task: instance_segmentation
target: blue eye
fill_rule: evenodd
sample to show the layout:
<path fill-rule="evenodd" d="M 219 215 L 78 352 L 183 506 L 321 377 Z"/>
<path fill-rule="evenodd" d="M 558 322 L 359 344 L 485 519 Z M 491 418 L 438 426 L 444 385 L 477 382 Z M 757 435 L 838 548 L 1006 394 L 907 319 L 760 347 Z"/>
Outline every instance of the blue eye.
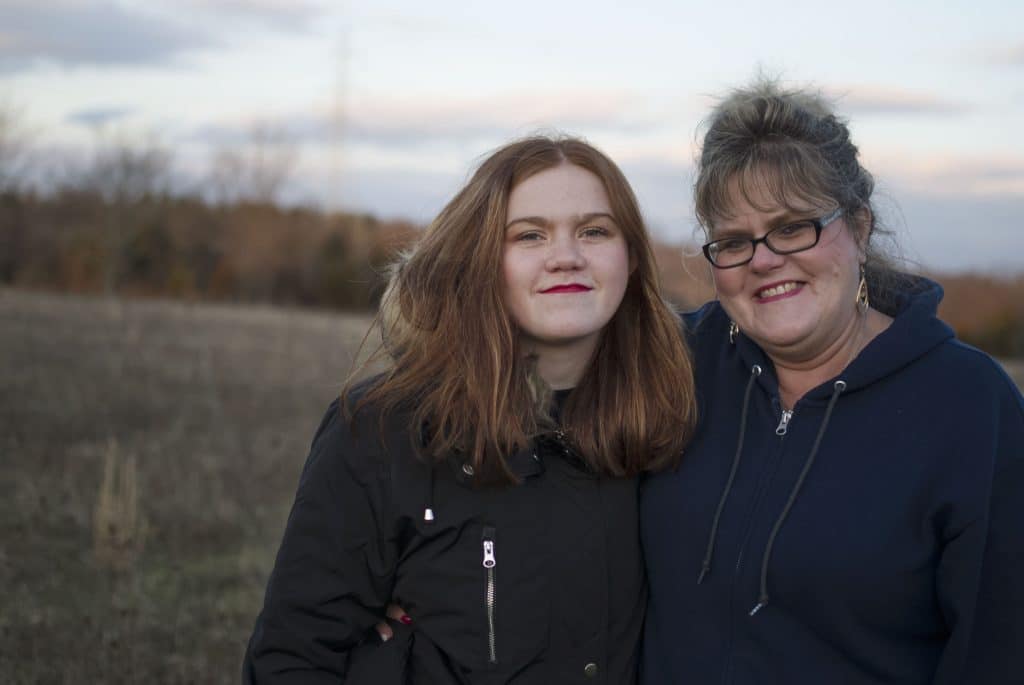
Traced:
<path fill-rule="evenodd" d="M 581 234 L 585 237 L 601 237 L 609 235 L 609 230 L 601 226 L 590 226 L 582 229 Z"/>

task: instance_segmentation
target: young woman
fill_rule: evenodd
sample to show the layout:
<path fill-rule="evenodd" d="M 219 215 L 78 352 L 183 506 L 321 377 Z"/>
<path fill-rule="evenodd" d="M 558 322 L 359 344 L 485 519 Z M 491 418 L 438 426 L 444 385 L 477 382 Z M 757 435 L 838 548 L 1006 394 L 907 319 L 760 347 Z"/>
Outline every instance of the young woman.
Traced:
<path fill-rule="evenodd" d="M 1021 395 L 993 359 L 959 342 L 935 314 L 943 292 L 936 283 L 895 272 L 878 248 L 872 177 L 862 166 L 846 125 L 819 95 L 760 82 L 731 94 L 713 111 L 701 151 L 695 195 L 718 299 L 687 318 L 701 400 L 699 429 L 679 469 L 646 479 L 641 499 L 641 521 L 651 596 L 644 637 L 642 683 L 912 685 L 999 685 L 1024 682 L 1020 650 L 1024 643 L 1024 417 Z"/>
<path fill-rule="evenodd" d="M 618 168 L 600 152 L 580 140 L 536 137 L 512 143 L 493 153 L 434 221 L 413 251 L 397 265 L 380 318 L 389 371 L 357 387 L 329 408 L 313 443 L 243 667 L 246 682 L 345 682 L 514 683 L 634 682 L 646 594 L 636 510 L 637 474 L 675 463 L 695 419 L 690 365 L 676 316 L 659 297 L 654 260 L 634 195 Z M 372 629 L 390 601 L 406 609 L 408 623 L 392 622 L 394 637 L 381 645 Z"/>

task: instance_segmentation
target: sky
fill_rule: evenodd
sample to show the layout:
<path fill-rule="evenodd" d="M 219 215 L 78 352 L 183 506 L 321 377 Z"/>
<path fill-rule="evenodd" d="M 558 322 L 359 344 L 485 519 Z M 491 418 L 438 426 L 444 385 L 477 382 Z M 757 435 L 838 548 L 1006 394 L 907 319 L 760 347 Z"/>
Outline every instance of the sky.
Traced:
<path fill-rule="evenodd" d="M 515 136 L 552 130 L 583 136 L 617 160 L 634 186 L 653 233 L 666 243 L 700 240 L 690 196 L 702 122 L 717 98 L 763 71 L 796 86 L 821 89 L 851 126 L 864 166 L 876 176 L 876 208 L 881 222 L 894 230 L 905 256 L 920 268 L 1024 272 L 1024 3 L 1007 0 L 952 0 L 946 3 L 861 0 L 857 3 L 708 1 L 570 2 L 527 0 L 512 3 L 376 0 L 152 0 L 142 1 L 0 0 L 0 104 L 17 114 L 35 160 L 84 159 L 112 139 L 169 149 L 181 185 L 204 189 L 217 159 L 225 150 L 268 149 L 291 161 L 281 200 L 287 202 L 426 222 L 437 213 L 489 151 Z"/>

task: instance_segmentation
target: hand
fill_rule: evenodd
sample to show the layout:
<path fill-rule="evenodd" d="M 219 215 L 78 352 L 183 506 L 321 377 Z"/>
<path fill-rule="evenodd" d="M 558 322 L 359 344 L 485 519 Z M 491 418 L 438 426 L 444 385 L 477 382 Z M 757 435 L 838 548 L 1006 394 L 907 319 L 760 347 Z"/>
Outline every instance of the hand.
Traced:
<path fill-rule="evenodd" d="M 412 620 L 400 606 L 392 604 L 387 607 L 386 616 L 391 619 L 395 620 L 407 625 L 411 624 Z M 383 621 L 376 624 L 375 628 L 380 636 L 382 642 L 386 642 L 393 637 L 393 631 L 387 622 Z"/>

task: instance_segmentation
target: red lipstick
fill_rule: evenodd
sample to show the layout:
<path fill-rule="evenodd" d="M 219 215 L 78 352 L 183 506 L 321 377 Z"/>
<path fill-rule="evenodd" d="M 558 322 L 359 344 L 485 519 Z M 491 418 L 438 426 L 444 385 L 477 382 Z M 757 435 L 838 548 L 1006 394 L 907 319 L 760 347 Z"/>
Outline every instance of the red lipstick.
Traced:
<path fill-rule="evenodd" d="M 592 288 L 579 284 L 573 283 L 569 284 L 566 284 L 554 286 L 541 291 L 542 294 L 573 293 L 586 292 L 591 290 Z"/>

